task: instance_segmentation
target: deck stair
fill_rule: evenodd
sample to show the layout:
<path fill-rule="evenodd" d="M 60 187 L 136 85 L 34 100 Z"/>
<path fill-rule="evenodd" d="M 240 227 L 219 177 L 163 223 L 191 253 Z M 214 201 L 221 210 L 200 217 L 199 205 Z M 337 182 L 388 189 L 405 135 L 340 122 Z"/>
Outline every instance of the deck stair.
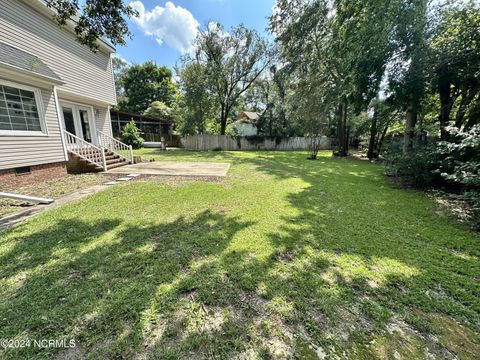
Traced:
<path fill-rule="evenodd" d="M 70 172 L 78 173 L 89 172 L 95 172 L 106 171 L 133 163 L 133 152 L 131 147 L 113 138 L 102 132 L 98 132 L 99 146 L 95 145 L 66 131 L 63 131 L 68 153 L 69 159 L 67 166 Z"/>

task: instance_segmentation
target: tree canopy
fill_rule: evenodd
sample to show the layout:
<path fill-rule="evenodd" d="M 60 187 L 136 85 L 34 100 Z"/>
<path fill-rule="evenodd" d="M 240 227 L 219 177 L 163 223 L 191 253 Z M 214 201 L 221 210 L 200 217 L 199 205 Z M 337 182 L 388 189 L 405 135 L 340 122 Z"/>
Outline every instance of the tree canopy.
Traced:
<path fill-rule="evenodd" d="M 177 69 L 179 81 L 179 86 L 181 94 L 179 98 L 179 109 L 180 113 L 179 122 L 177 129 L 183 134 L 203 133 L 206 129 L 206 123 L 214 117 L 214 96 L 213 92 L 210 88 L 206 70 L 206 65 L 196 61 L 190 61 L 186 60 L 182 67 Z"/>
<path fill-rule="evenodd" d="M 174 116 L 173 113 L 173 109 L 162 102 L 160 101 L 155 101 L 151 103 L 149 107 L 145 110 L 144 115 L 159 119 L 160 120 L 173 120 Z"/>
<path fill-rule="evenodd" d="M 277 37 L 281 51 L 281 58 L 291 73 L 294 90 L 293 96 L 301 98 L 303 105 L 298 108 L 304 112 L 305 121 L 311 129 L 312 121 L 326 122 L 326 117 L 333 115 L 337 124 L 336 129 L 339 155 L 346 155 L 348 146 L 347 110 L 349 105 L 353 105 L 357 112 L 365 109 L 378 92 L 392 49 L 390 39 L 397 2 L 359 1 L 333 1 L 279 0 L 270 21 L 270 28 Z"/>
<path fill-rule="evenodd" d="M 65 26 L 70 20 L 74 25 L 74 29 L 79 42 L 88 46 L 95 52 L 98 48 L 98 39 L 106 38 L 114 45 L 125 45 L 125 37 L 131 36 L 126 18 L 138 15 L 136 11 L 122 0 L 87 0 L 83 1 L 77 0 L 46 0 L 46 5 L 56 11 L 54 18 L 60 26 Z"/>
<path fill-rule="evenodd" d="M 164 66 L 158 66 L 152 60 L 140 65 L 133 65 L 127 68 L 122 77 L 121 82 L 124 93 L 124 99 L 119 102 L 119 110 L 141 114 L 155 101 L 160 101 L 168 106 L 172 106 L 174 101 L 177 89 L 172 79 L 172 71 Z"/>
<path fill-rule="evenodd" d="M 220 133 L 225 134 L 226 126 L 234 108 L 242 96 L 254 83 L 271 62 L 270 50 L 267 41 L 258 34 L 258 32 L 241 25 L 234 27 L 226 32 L 221 24 L 211 22 L 204 30 L 200 31 L 194 43 L 195 52 L 193 56 L 185 57 L 183 66 L 193 63 L 200 64 L 202 71 L 203 83 L 207 92 L 211 94 L 212 101 L 218 105 L 218 115 L 220 126 Z"/>

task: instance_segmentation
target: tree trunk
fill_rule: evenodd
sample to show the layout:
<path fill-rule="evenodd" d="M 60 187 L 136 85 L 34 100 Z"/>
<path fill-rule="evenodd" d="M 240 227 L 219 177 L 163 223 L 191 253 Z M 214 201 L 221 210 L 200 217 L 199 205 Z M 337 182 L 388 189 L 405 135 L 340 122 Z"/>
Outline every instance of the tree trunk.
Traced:
<path fill-rule="evenodd" d="M 273 131 L 273 126 L 272 121 L 273 123 L 273 118 L 272 113 L 269 120 L 269 132 L 268 132 L 270 137 L 274 136 L 272 135 Z"/>
<path fill-rule="evenodd" d="M 342 117 L 344 133 L 343 155 L 341 156 L 348 156 L 349 142 L 350 129 L 351 128 L 347 127 L 347 103 L 348 102 L 344 101 L 343 106 L 343 110 Z"/>
<path fill-rule="evenodd" d="M 336 155 L 343 157 L 348 155 L 348 149 L 347 126 L 346 127 L 347 120 L 347 104 L 344 99 L 339 105 L 335 114 L 337 122 L 337 133 L 338 147 Z"/>
<path fill-rule="evenodd" d="M 448 125 L 450 120 L 450 115 L 452 106 L 451 89 L 451 85 L 449 81 L 444 79 L 440 79 L 439 85 L 440 105 L 441 105 L 439 117 L 440 126 L 441 134 L 441 140 L 448 140 L 448 132 L 445 130 Z"/>
<path fill-rule="evenodd" d="M 408 152 L 412 147 L 412 140 L 414 136 L 414 131 L 417 119 L 417 113 L 415 105 L 411 102 L 407 109 L 406 116 L 406 124 L 404 137 L 403 152 L 404 154 Z"/>
<path fill-rule="evenodd" d="M 351 130 L 350 126 L 346 126 L 346 134 L 345 149 L 346 153 L 345 157 L 346 156 L 348 155 L 348 151 L 350 142 L 350 130 Z"/>
<path fill-rule="evenodd" d="M 370 134 L 369 146 L 368 149 L 367 156 L 370 160 L 377 157 L 377 155 L 375 152 L 375 141 L 377 134 L 377 111 L 374 111 L 374 112 L 371 125 Z"/>
<path fill-rule="evenodd" d="M 226 130 L 227 118 L 227 113 L 226 108 L 223 104 L 221 110 L 221 115 L 220 120 L 221 124 L 220 135 L 225 135 Z"/>
<path fill-rule="evenodd" d="M 389 123 L 387 123 L 381 135 L 378 140 L 376 147 L 376 150 L 377 156 L 381 153 L 383 146 L 384 141 L 387 131 L 388 131 Z"/>
<path fill-rule="evenodd" d="M 469 116 L 466 123 L 464 125 L 464 129 L 470 129 L 479 121 L 480 117 L 480 96 L 472 107 L 470 111 Z"/>
<path fill-rule="evenodd" d="M 335 116 L 336 116 L 337 124 L 337 143 L 338 141 L 336 155 L 339 156 L 346 156 L 345 146 L 346 138 L 346 129 L 344 125 L 344 104 L 343 102 L 338 105 Z"/>
<path fill-rule="evenodd" d="M 480 86 L 477 86 L 477 88 L 471 89 L 464 94 L 462 96 L 456 116 L 455 125 L 457 128 L 461 128 L 464 122 L 465 115 L 472 101 L 475 97 L 477 95 L 478 89 Z"/>

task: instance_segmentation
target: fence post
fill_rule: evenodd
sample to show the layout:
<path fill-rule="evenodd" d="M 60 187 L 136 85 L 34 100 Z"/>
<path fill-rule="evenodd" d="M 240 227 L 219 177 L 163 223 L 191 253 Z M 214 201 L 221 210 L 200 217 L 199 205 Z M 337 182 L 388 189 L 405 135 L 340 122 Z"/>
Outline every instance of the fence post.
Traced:
<path fill-rule="evenodd" d="M 132 145 L 129 145 L 130 156 L 131 164 L 134 164 L 133 149 Z"/>

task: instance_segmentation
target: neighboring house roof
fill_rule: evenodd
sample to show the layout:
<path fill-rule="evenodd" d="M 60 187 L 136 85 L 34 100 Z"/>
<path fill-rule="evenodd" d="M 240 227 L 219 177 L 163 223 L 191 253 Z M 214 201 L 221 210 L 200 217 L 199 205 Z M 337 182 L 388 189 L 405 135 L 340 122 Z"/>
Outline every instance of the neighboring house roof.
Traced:
<path fill-rule="evenodd" d="M 259 114 L 255 112 L 243 111 L 245 112 L 240 113 L 239 118 L 239 120 L 246 119 L 254 121 L 258 119 L 259 118 Z"/>
<path fill-rule="evenodd" d="M 172 120 L 160 119 L 149 116 L 132 113 L 115 110 L 111 109 L 110 114 L 122 120 L 126 119 L 129 120 L 133 118 L 133 119 L 138 121 L 143 120 L 150 122 L 153 122 L 159 124 L 167 124 L 169 125 L 175 123 Z"/>
<path fill-rule="evenodd" d="M 38 57 L 34 55 L 9 45 L 4 43 L 0 42 L 0 65 L 6 66 L 20 71 L 29 73 L 34 76 L 48 79 L 58 83 L 63 83 L 63 80 L 47 65 Z"/>

